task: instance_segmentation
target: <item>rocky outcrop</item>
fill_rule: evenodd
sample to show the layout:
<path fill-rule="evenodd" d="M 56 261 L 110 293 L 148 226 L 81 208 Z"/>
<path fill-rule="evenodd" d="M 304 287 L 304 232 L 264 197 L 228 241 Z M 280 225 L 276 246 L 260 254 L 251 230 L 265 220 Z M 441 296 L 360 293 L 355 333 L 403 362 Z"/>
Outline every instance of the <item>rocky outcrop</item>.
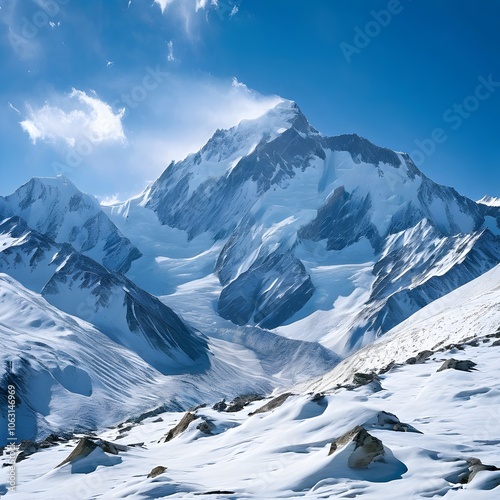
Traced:
<path fill-rule="evenodd" d="M 406 423 L 401 422 L 397 416 L 391 413 L 383 411 L 380 411 L 371 418 L 366 421 L 362 426 L 378 429 L 382 429 L 395 431 L 402 432 L 411 432 L 423 434 L 411 425 Z"/>
<path fill-rule="evenodd" d="M 429 350 L 425 350 L 418 353 L 417 356 L 411 357 L 406 360 L 406 364 L 420 364 L 425 362 L 428 358 L 434 354 L 434 352 Z"/>
<path fill-rule="evenodd" d="M 477 364 L 469 360 L 457 360 L 453 358 L 449 358 L 451 359 L 446 360 L 437 371 L 438 373 L 447 369 L 453 369 L 461 371 L 471 372 Z"/>
<path fill-rule="evenodd" d="M 479 472 L 484 471 L 500 471 L 499 467 L 492 465 L 483 464 L 481 460 L 475 457 L 471 457 L 466 460 L 466 466 L 459 471 L 458 477 L 454 477 L 452 478 L 463 484 L 471 483 L 475 477 Z M 499 481 L 500 484 L 500 478 Z"/>
<path fill-rule="evenodd" d="M 128 447 L 100 439 L 95 439 L 88 436 L 81 438 L 76 447 L 65 460 L 55 467 L 58 468 L 68 463 L 72 463 L 89 455 L 98 448 L 102 449 L 106 453 L 114 455 L 118 455 L 119 452 L 123 452 L 128 450 Z"/>
<path fill-rule="evenodd" d="M 267 403 L 253 412 L 249 413 L 249 417 L 256 414 L 269 412 L 283 405 L 288 398 L 294 394 L 290 393 L 285 393 L 279 396 L 278 396 Z"/>
<path fill-rule="evenodd" d="M 154 478 L 164 473 L 167 469 L 167 467 L 161 466 L 155 466 L 148 475 L 147 478 Z"/>
<path fill-rule="evenodd" d="M 302 308 L 313 295 L 314 289 L 311 279 L 301 261 L 294 257 L 289 253 L 276 252 L 255 261 L 249 269 L 241 274 L 224 288 L 220 295 L 218 303 L 218 312 L 220 316 L 231 321 L 236 324 L 241 325 L 252 322 L 266 329 L 272 329 L 282 324 Z"/>
<path fill-rule="evenodd" d="M 211 422 L 213 421 L 207 420 L 202 418 L 202 422 L 195 427 L 201 432 L 204 434 L 208 435 L 212 435 L 215 428 L 215 425 Z"/>
<path fill-rule="evenodd" d="M 197 419 L 197 416 L 193 413 L 187 412 L 182 418 L 177 425 L 170 430 L 164 437 L 159 440 L 159 443 L 164 443 L 168 442 L 184 432 L 188 427 L 190 423 Z"/>
<path fill-rule="evenodd" d="M 355 469 L 359 469 L 368 467 L 375 460 L 384 456 L 385 452 L 382 441 L 368 433 L 362 426 L 357 426 L 337 439 L 330 445 L 329 456 L 351 444 L 354 444 L 354 448 L 348 459 L 348 467 Z"/>

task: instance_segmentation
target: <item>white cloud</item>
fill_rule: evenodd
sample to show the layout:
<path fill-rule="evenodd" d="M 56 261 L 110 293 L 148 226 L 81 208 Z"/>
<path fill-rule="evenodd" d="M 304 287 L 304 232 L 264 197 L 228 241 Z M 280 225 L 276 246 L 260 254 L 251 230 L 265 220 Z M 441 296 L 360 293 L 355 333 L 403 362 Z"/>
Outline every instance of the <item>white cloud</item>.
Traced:
<path fill-rule="evenodd" d="M 20 124 L 23 130 L 27 132 L 34 145 L 39 139 L 53 144 L 61 140 L 72 147 L 80 140 L 88 140 L 95 144 L 111 142 L 125 142 L 126 138 L 122 125 L 122 120 L 125 110 L 121 109 L 115 114 L 110 106 L 99 98 L 90 96 L 81 90 L 73 89 L 71 93 L 54 98 L 56 105 L 47 103 L 37 109 L 27 104 L 27 116 Z"/>
<path fill-rule="evenodd" d="M 159 5 L 163 14 L 168 5 L 172 3 L 175 0 L 155 0 L 155 3 Z"/>
<path fill-rule="evenodd" d="M 237 5 L 242 0 L 153 0 L 160 8 L 162 13 L 166 13 L 170 16 L 177 16 L 183 24 L 185 33 L 191 41 L 197 39 L 198 32 L 200 28 L 200 22 L 207 21 L 208 17 L 198 15 L 203 11 L 207 12 L 211 10 L 215 11 L 220 19 L 233 17 L 238 11 Z"/>
<path fill-rule="evenodd" d="M 90 128 L 87 124 L 93 111 L 76 96 L 53 96 L 47 104 L 29 112 L 24 122 L 25 129 L 35 141 L 47 141 L 55 147 L 30 149 L 37 157 L 38 170 L 32 175 L 53 175 L 61 173 L 67 176 L 81 189 L 99 196 L 114 195 L 107 200 L 110 204 L 117 199 L 126 199 L 141 192 L 146 186 L 147 181 L 152 181 L 160 175 L 172 160 L 181 160 L 191 153 L 199 150 L 217 130 L 232 127 L 244 119 L 257 118 L 280 102 L 281 98 L 274 96 L 264 96 L 252 90 L 236 79 L 219 79 L 209 76 L 172 74 L 148 94 L 148 98 L 127 109 L 127 128 L 126 147 L 122 147 L 122 133 L 121 124 L 117 124 L 118 133 L 111 133 L 112 127 L 108 127 L 107 141 L 88 150 L 82 147 L 84 142 L 78 142 L 79 137 L 86 138 Z M 122 81 L 116 94 L 129 92 L 143 76 L 139 74 L 127 74 L 126 81 Z M 72 118 L 76 108 L 83 112 L 86 118 Z M 120 119 L 108 108 L 107 114 L 111 121 Z M 66 120 L 65 124 L 56 127 L 57 120 Z M 98 100 L 91 92 L 85 98 Z M 109 105 L 102 103 L 104 109 Z M 17 118 L 12 110 L 13 119 Z"/>
<path fill-rule="evenodd" d="M 171 39 L 167 44 L 167 60 L 170 62 L 172 62 L 176 60 L 174 54 L 174 43 Z"/>
<path fill-rule="evenodd" d="M 10 102 L 8 102 L 8 106 L 18 114 L 18 115 L 22 116 L 22 114 L 19 109 L 18 109 Z"/>
<path fill-rule="evenodd" d="M 204 145 L 217 129 L 224 129 L 237 125 L 240 121 L 259 117 L 283 100 L 277 96 L 264 96 L 250 89 L 246 85 L 235 78 L 223 81 L 208 77 L 192 80 L 185 77 L 174 77 L 161 88 L 161 93 L 152 93 L 146 106 L 150 109 L 141 108 L 141 113 L 152 116 L 147 121 L 148 127 L 141 127 L 136 134 L 129 136 L 128 160 L 134 171 L 130 173 L 130 178 L 139 177 L 151 179 L 159 176 L 171 160 L 181 160 L 189 154 L 198 150 Z M 141 165 L 141 171 L 135 171 L 135 165 Z M 131 109 L 130 121 L 135 118 Z M 155 110 L 165 110 L 161 115 Z"/>

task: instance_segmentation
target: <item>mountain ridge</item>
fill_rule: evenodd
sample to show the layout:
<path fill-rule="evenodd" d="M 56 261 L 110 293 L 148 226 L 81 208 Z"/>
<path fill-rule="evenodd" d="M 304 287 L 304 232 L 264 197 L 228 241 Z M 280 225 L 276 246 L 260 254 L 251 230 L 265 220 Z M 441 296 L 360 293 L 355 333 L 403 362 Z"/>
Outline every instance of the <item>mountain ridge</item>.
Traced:
<path fill-rule="evenodd" d="M 426 235 L 430 248 L 444 238 L 477 234 L 487 227 L 494 232 L 490 243 L 496 248 L 484 255 L 486 266 L 446 281 L 437 275 L 435 281 L 443 281 L 435 295 L 410 293 L 405 300 L 410 306 L 392 317 L 392 323 L 500 262 L 500 249 L 495 228 L 498 209 L 478 204 L 448 187 L 436 184 L 419 170 L 408 155 L 377 146 L 355 134 L 327 137 L 312 127 L 297 105 L 291 101 L 284 101 L 263 116 L 224 131 L 218 130 L 200 151 L 170 165 L 135 204 L 154 212 L 163 226 L 179 230 L 187 235 L 187 247 L 194 241 L 205 241 L 205 252 L 222 242 L 222 247 L 212 264 L 222 286 L 216 309 L 219 315 L 237 324 L 259 325 L 296 338 L 302 338 L 290 330 L 289 323 L 317 294 L 322 293 L 305 267 L 298 248 L 326 245 L 321 251 L 333 256 L 367 240 L 373 250 L 373 266 L 381 259 L 388 240 L 397 234 L 410 231 L 424 220 L 435 229 L 434 236 Z M 359 341 L 326 344 L 339 352 L 350 352 L 387 330 L 380 325 L 365 333 L 365 326 L 372 323 L 362 318 L 360 324 L 352 326 Z M 338 280 L 332 268 L 332 282 Z M 421 281 L 422 277 L 414 275 L 413 280 Z M 121 209 L 111 208 L 117 216 Z"/>

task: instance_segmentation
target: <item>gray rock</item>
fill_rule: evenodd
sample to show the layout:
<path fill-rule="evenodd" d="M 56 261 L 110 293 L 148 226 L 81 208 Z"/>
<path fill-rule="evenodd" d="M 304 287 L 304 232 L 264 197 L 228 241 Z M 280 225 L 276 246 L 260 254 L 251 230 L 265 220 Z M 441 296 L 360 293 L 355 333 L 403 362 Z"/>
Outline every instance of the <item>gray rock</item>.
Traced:
<path fill-rule="evenodd" d="M 228 406 L 224 398 L 223 400 L 219 402 L 214 404 L 212 408 L 213 410 L 221 412 L 226 410 L 227 406 Z"/>
<path fill-rule="evenodd" d="M 88 437 L 83 437 L 85 438 L 81 438 L 76 447 L 65 460 L 64 460 L 55 468 L 61 467 L 68 463 L 74 462 L 75 460 L 83 458 L 87 456 L 91 453 L 98 447 L 96 443 Z"/>
<path fill-rule="evenodd" d="M 397 416 L 391 413 L 383 411 L 381 411 L 376 414 L 374 418 L 369 419 L 364 425 L 372 428 L 376 428 L 390 430 L 400 432 L 407 432 L 422 433 L 415 428 L 411 425 L 406 423 L 401 422 Z"/>
<path fill-rule="evenodd" d="M 164 437 L 159 440 L 160 443 L 165 443 L 171 440 L 179 435 L 185 431 L 188 427 L 190 423 L 196 420 L 197 416 L 191 412 L 187 412 L 182 418 L 177 425 L 168 432 Z"/>
<path fill-rule="evenodd" d="M 453 369 L 461 371 L 465 371 L 469 372 L 473 370 L 476 365 L 477 364 L 469 360 L 457 360 L 453 358 L 449 358 L 451 359 L 446 360 L 437 371 L 438 372 L 448 369 Z"/>
<path fill-rule="evenodd" d="M 490 345 L 493 346 L 500 346 L 500 340 L 497 340 L 495 341 Z"/>
<path fill-rule="evenodd" d="M 381 385 L 379 376 L 374 372 L 368 373 L 364 373 L 358 372 L 353 375 L 352 385 L 343 386 L 349 390 L 355 389 L 355 388 L 370 384 L 375 393 L 376 392 L 382 390 L 382 386 Z"/>
<path fill-rule="evenodd" d="M 279 407 L 284 404 L 284 403 L 289 397 L 293 395 L 292 393 L 285 393 L 279 396 L 278 396 L 267 403 L 253 412 L 249 413 L 249 417 L 250 416 L 261 413 L 265 413 L 273 410 Z"/>
<path fill-rule="evenodd" d="M 150 478 L 154 478 L 164 473 L 167 469 L 167 467 L 161 466 L 155 466 L 148 475 L 147 477 Z"/>
<path fill-rule="evenodd" d="M 16 463 L 18 463 L 25 459 L 29 456 L 37 452 L 40 446 L 35 442 L 30 440 L 24 440 L 19 443 L 18 453 L 16 457 Z"/>
<path fill-rule="evenodd" d="M 242 410 L 246 406 L 252 402 L 257 401 L 263 399 L 263 396 L 256 394 L 250 394 L 238 396 L 232 400 L 228 407 L 224 410 L 227 412 L 237 412 Z"/>
<path fill-rule="evenodd" d="M 212 491 L 205 492 L 201 494 L 199 495 L 234 495 L 235 493 L 234 491 L 224 490 L 214 490 Z"/>
<path fill-rule="evenodd" d="M 65 460 L 55 467 L 57 468 L 69 463 L 74 462 L 89 455 L 97 448 L 101 448 L 105 452 L 109 454 L 116 455 L 120 452 L 128 451 L 128 447 L 100 439 L 94 439 L 86 435 L 85 437 L 81 438 L 76 447 Z"/>
<path fill-rule="evenodd" d="M 197 429 L 201 431 L 203 433 L 208 435 L 212 435 L 213 431 L 215 428 L 214 424 L 210 421 L 203 419 L 201 420 L 203 420 L 197 427 Z"/>
<path fill-rule="evenodd" d="M 320 403 L 324 401 L 325 395 L 324 393 L 315 393 L 311 398 L 311 402 Z"/>
<path fill-rule="evenodd" d="M 374 460 L 385 455 L 385 451 L 382 441 L 368 433 L 362 426 L 357 426 L 337 439 L 331 444 L 329 456 L 353 442 L 355 445 L 354 449 L 348 459 L 348 467 L 356 469 L 368 467 Z"/>
<path fill-rule="evenodd" d="M 500 470 L 497 466 L 483 464 L 480 459 L 474 458 L 469 458 L 467 461 L 469 471 L 469 475 L 465 474 L 461 477 L 463 482 L 469 483 L 473 480 L 477 473 L 484 470 L 489 471 L 498 471 Z"/>
<path fill-rule="evenodd" d="M 419 364 L 425 362 L 430 356 L 434 354 L 434 352 L 429 350 L 425 350 L 418 353 L 417 356 L 409 358 L 406 362 L 406 364 Z"/>
<path fill-rule="evenodd" d="M 359 386 L 365 385 L 372 382 L 376 380 L 378 380 L 378 376 L 374 373 L 364 373 L 358 372 L 353 375 L 353 384 Z"/>

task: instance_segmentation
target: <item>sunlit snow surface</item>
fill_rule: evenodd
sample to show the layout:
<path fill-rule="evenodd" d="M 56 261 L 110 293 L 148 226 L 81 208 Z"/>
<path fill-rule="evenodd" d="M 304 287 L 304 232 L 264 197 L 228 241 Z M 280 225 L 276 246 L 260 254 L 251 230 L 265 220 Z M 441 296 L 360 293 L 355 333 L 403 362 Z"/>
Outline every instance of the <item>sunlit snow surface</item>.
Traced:
<path fill-rule="evenodd" d="M 466 468 L 465 460 L 474 456 L 486 464 L 499 465 L 497 448 L 500 441 L 500 386 L 497 375 L 500 346 L 491 345 L 497 338 L 484 338 L 497 332 L 500 321 L 500 267 L 432 304 L 388 334 L 386 338 L 352 356 L 331 374 L 308 386 L 296 387 L 293 395 L 280 407 L 271 412 L 249 416 L 249 412 L 263 405 L 263 401 L 255 402 L 236 413 L 217 412 L 209 407 L 198 409 L 197 415 L 213 422 L 213 435 L 205 435 L 196 428 L 202 420 L 195 420 L 183 434 L 166 443 L 157 443 L 182 417 L 182 413 L 168 413 L 150 418 L 124 432 L 114 429 L 104 432 L 100 437 L 121 444 L 145 443 L 113 457 L 98 453 L 89 457 L 82 468 L 94 472 L 80 473 L 78 462 L 54 469 L 76 446 L 75 441 L 38 452 L 17 465 L 18 479 L 17 493 L 8 495 L 11 499 L 170 498 L 348 498 L 387 499 L 444 497 L 449 498 L 495 498 L 494 485 L 500 483 L 500 472 L 482 471 L 467 485 L 458 484 L 458 474 Z M 379 411 L 391 412 L 423 434 L 368 428 L 387 448 L 385 462 L 374 463 L 366 469 L 350 470 L 340 453 L 328 456 L 329 444 L 336 438 L 356 425 L 368 422 Z M 355 372 L 381 368 L 391 361 L 401 362 L 427 348 L 440 348 L 448 344 L 470 342 L 475 336 L 481 339 L 475 344 L 434 353 L 424 364 L 398 366 L 380 377 L 382 389 L 375 393 L 370 385 L 353 390 L 332 389 L 337 383 L 349 378 Z M 443 360 L 451 357 L 473 361 L 478 364 L 473 372 L 464 372 L 451 369 L 437 372 Z M 158 465 L 167 466 L 167 471 L 153 480 L 146 475 Z M 326 391 L 326 397 L 320 402 L 311 401 L 312 394 L 319 389 Z M 233 491 L 234 494 L 209 496 L 199 494 L 216 490 Z"/>

